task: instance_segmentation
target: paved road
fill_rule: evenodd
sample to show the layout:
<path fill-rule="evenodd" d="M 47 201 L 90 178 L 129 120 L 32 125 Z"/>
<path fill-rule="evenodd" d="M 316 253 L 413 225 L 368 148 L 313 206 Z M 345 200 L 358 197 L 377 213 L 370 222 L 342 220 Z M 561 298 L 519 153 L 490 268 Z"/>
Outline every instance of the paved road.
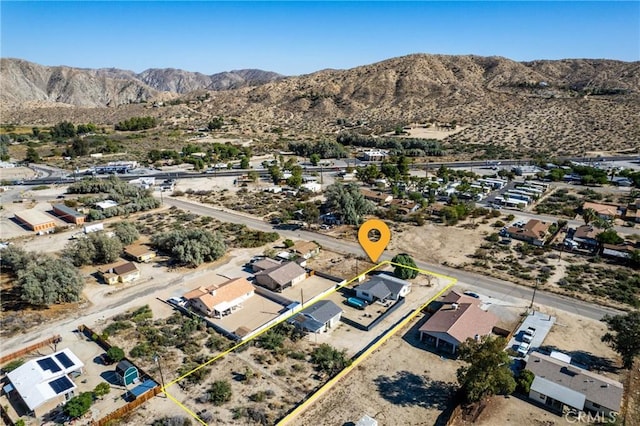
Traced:
<path fill-rule="evenodd" d="M 276 229 L 270 224 L 250 216 L 192 202 L 168 197 L 164 199 L 165 204 L 201 215 L 210 216 L 222 221 L 243 224 L 253 229 L 270 232 L 274 230 L 284 236 L 314 240 L 329 250 L 345 254 L 352 254 L 364 256 L 362 248 L 355 242 L 340 240 L 327 235 L 303 230 L 286 230 Z M 479 289 L 482 293 L 492 297 L 501 298 L 505 296 L 527 300 L 531 300 L 533 293 L 533 289 L 502 280 L 423 261 L 420 260 L 420 255 L 416 253 L 410 253 L 414 258 L 419 268 L 454 277 L 464 286 L 470 289 Z M 544 291 L 538 290 L 535 297 L 535 304 L 547 306 L 593 319 L 599 319 L 608 314 L 617 314 L 621 311 L 583 302 L 578 300 Z M 396 253 L 386 252 L 380 260 L 390 260 Z"/>

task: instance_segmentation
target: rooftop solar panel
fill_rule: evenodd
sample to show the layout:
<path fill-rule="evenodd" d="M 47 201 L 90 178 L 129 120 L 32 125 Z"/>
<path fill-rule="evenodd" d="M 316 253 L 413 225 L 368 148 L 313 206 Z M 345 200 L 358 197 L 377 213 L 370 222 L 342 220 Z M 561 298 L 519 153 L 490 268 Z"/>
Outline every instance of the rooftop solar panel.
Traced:
<path fill-rule="evenodd" d="M 69 389 L 73 388 L 73 383 L 65 376 L 60 378 L 59 378 L 49 382 L 49 386 L 53 389 L 56 394 L 60 394 L 63 393 Z"/>
<path fill-rule="evenodd" d="M 53 373 L 60 371 L 61 371 L 61 369 L 57 363 L 51 358 L 46 358 L 42 359 L 37 361 L 37 362 L 40 367 L 44 370 L 49 370 Z"/>
<path fill-rule="evenodd" d="M 73 366 L 74 362 L 63 352 L 56 354 L 55 356 L 58 360 L 64 367 L 65 368 L 69 368 Z"/>

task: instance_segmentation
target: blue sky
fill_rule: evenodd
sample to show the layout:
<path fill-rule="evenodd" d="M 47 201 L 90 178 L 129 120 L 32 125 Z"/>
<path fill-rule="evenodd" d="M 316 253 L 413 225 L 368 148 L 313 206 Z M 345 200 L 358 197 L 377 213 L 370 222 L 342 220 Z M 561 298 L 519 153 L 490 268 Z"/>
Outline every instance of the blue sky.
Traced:
<path fill-rule="evenodd" d="M 1 19 L 0 42 L 1 56 L 21 58 L 46 65 L 65 65 L 90 68 L 115 67 L 139 72 L 147 68 L 174 67 L 208 74 L 235 69 L 256 68 L 292 75 L 307 73 L 327 68 L 349 68 L 412 53 L 498 55 L 521 61 L 537 59 L 584 58 L 605 58 L 632 61 L 640 60 L 640 1 L 504 2 L 414 2 L 408 1 L 380 2 L 167 2 L 142 1 L 138 2 L 53 2 L 1 1 L 0 6 Z"/>

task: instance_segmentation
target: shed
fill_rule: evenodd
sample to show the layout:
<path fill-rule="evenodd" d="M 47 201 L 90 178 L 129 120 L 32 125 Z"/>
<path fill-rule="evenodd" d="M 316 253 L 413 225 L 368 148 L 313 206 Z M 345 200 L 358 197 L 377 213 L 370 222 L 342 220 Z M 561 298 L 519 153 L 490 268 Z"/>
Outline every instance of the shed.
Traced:
<path fill-rule="evenodd" d="M 139 373 L 137 368 L 129 360 L 123 359 L 117 364 L 116 369 L 116 373 L 119 377 L 122 384 L 126 386 L 134 383 L 138 381 L 139 377 Z"/>

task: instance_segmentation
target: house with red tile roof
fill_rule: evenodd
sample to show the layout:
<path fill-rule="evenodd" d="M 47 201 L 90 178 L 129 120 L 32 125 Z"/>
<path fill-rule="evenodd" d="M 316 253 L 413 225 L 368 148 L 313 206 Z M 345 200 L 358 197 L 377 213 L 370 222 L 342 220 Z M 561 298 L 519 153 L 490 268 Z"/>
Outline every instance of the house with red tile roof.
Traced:
<path fill-rule="evenodd" d="M 182 296 L 188 300 L 191 306 L 205 315 L 217 318 L 221 318 L 242 307 L 242 303 L 254 295 L 255 287 L 244 278 L 234 278 L 222 283 L 208 286 L 200 286 Z"/>

